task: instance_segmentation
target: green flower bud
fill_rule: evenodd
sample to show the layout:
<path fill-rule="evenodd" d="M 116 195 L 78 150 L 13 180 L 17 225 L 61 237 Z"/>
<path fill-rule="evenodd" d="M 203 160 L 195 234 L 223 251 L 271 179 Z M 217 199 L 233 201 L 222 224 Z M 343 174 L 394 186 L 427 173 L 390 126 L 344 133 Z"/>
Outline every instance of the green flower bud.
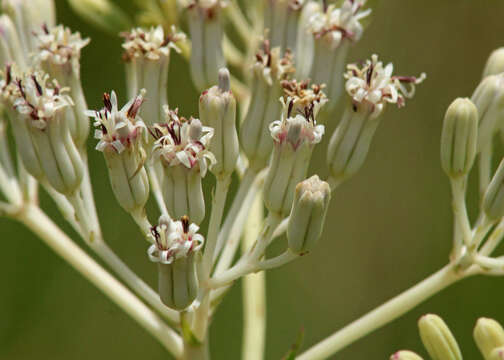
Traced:
<path fill-rule="evenodd" d="M 496 75 L 504 72 L 504 46 L 493 51 L 490 55 L 486 63 L 483 73 L 483 78 L 492 75 Z"/>
<path fill-rule="evenodd" d="M 496 220 L 504 216 L 504 159 L 502 159 L 490 183 L 487 188 L 483 198 L 483 203 L 482 207 L 487 217 L 490 219 Z"/>
<path fill-rule="evenodd" d="M 420 356 L 415 353 L 411 351 L 406 350 L 402 350 L 393 354 L 390 358 L 390 360 L 423 360 Z"/>
<path fill-rule="evenodd" d="M 439 316 L 432 314 L 428 314 L 421 317 L 418 323 L 421 339 L 432 360 L 462 360 L 462 355 L 458 345 L 453 335 L 448 327 L 445 323 Z"/>
<path fill-rule="evenodd" d="M 148 255 L 151 261 L 158 263 L 158 289 L 162 302 L 169 307 L 178 310 L 182 310 L 188 307 L 196 298 L 198 291 L 198 280 L 196 270 L 196 259 L 204 243 L 204 238 L 198 233 L 199 227 L 194 224 L 190 224 L 187 216 L 182 217 L 180 221 L 173 221 L 166 217 L 162 216 L 159 221 L 159 225 L 151 229 L 150 237 L 154 240 L 154 244 L 148 249 Z"/>
<path fill-rule="evenodd" d="M 492 352 L 495 348 L 504 347 L 504 330 L 500 324 L 496 321 L 492 319 L 486 318 L 479 318 L 474 329 L 473 335 L 476 343 L 485 360 L 491 360 L 491 356 Z"/>
<path fill-rule="evenodd" d="M 200 95 L 199 108 L 200 117 L 203 123 L 214 129 L 214 135 L 208 149 L 215 155 L 216 162 L 211 170 L 218 178 L 232 174 L 235 168 L 239 153 L 239 149 L 238 136 L 236 130 L 236 101 L 230 90 L 230 85 L 229 72 L 226 68 L 219 71 L 219 86 L 214 86 Z"/>
<path fill-rule="evenodd" d="M 6 15 L 0 15 L 0 65 L 3 69 L 7 64 L 15 63 L 21 68 L 25 68 L 25 59 L 18 34 L 14 24 L 10 18 Z"/>
<path fill-rule="evenodd" d="M 115 35 L 120 32 L 131 28 L 132 24 L 130 19 L 126 13 L 120 7 L 116 5 L 110 0 L 68 0 L 71 7 L 77 14 L 90 23 L 111 34 Z"/>
<path fill-rule="evenodd" d="M 472 167 L 476 156 L 478 131 L 478 112 L 476 106 L 468 99 L 458 98 L 451 103 L 446 112 L 444 120 L 441 141 L 441 165 L 446 174 L 451 177 L 456 177 L 466 175 Z"/>
<path fill-rule="evenodd" d="M 296 186 L 294 198 L 287 229 L 287 237 L 290 250 L 296 253 L 305 253 L 311 251 L 321 235 L 331 195 L 330 187 L 328 183 L 320 180 L 318 176 L 315 175 L 310 178 L 301 182 Z"/>
<path fill-rule="evenodd" d="M 190 35 L 192 42 L 190 64 L 190 68 L 193 81 L 197 88 L 201 91 L 218 83 L 218 70 L 226 66 L 222 46 L 223 30 L 221 20 L 221 16 L 223 4 L 222 0 L 214 0 L 203 3 L 196 1 L 191 3 L 188 8 L 188 19 Z"/>

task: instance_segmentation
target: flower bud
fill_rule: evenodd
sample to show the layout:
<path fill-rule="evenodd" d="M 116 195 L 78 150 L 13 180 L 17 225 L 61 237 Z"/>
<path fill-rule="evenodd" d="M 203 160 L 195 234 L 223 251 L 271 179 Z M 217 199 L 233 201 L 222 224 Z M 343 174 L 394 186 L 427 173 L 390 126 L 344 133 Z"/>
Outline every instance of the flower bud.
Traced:
<path fill-rule="evenodd" d="M 283 53 L 288 49 L 293 52 L 296 52 L 299 19 L 305 2 L 304 0 L 265 0 L 264 17 L 264 27 L 265 31 L 269 32 L 269 38 L 273 47 L 280 47 Z"/>
<path fill-rule="evenodd" d="M 199 227 L 194 224 L 190 224 L 188 216 L 184 216 L 178 221 L 173 221 L 166 217 L 162 216 L 159 221 L 159 225 L 151 229 L 150 237 L 154 239 L 154 243 L 148 250 L 149 259 L 153 262 L 158 263 L 158 289 L 162 302 L 169 307 L 178 310 L 182 310 L 188 307 L 196 298 L 198 291 L 198 280 L 196 272 L 196 257 L 204 244 L 204 238 L 198 233 Z"/>
<path fill-rule="evenodd" d="M 111 34 L 115 35 L 120 32 L 131 28 L 131 21 L 126 13 L 120 7 L 116 5 L 110 0 L 68 0 L 71 7 L 77 14 L 90 23 Z"/>
<path fill-rule="evenodd" d="M 153 160 L 162 162 L 162 187 L 164 199 L 169 213 L 175 218 L 179 218 L 185 215 L 189 216 L 194 223 L 199 224 L 204 219 L 205 211 L 205 206 L 201 180 L 206 174 L 208 167 L 213 165 L 216 161 L 214 155 L 207 149 L 213 134 L 213 129 L 202 125 L 198 119 L 178 117 L 178 110 L 172 111 L 165 107 L 166 123 L 156 125 L 152 133 L 156 140 L 153 150 Z"/>
<path fill-rule="evenodd" d="M 2 68 L 11 63 L 16 63 L 20 68 L 24 68 L 26 66 L 25 59 L 18 34 L 14 24 L 10 18 L 6 15 L 0 15 L 0 65 Z"/>
<path fill-rule="evenodd" d="M 489 144 L 493 141 L 493 136 L 497 129 L 504 124 L 503 118 L 504 116 L 504 74 L 492 75 L 484 78 L 476 89 L 471 98 L 472 102 L 476 105 L 479 115 L 478 144 L 478 151 L 480 151 L 485 144 Z"/>
<path fill-rule="evenodd" d="M 123 47 L 125 50 L 123 57 L 126 65 L 128 96 L 133 96 L 138 93 L 142 88 L 146 89 L 147 100 L 142 109 L 142 116 L 147 126 L 151 126 L 155 123 L 161 122 L 164 116 L 163 107 L 168 104 L 167 94 L 168 72 L 170 57 L 170 51 L 173 47 L 174 51 L 180 52 L 175 43 L 185 39 L 185 35 L 181 33 L 177 33 L 173 26 L 170 34 L 165 34 L 161 26 L 147 30 L 140 28 L 133 29 L 132 31 L 121 34 L 125 40 Z"/>
<path fill-rule="evenodd" d="M 486 318 L 479 318 L 474 329 L 473 335 L 476 343 L 485 360 L 490 360 L 492 351 L 496 348 L 503 347 L 504 345 L 504 330 L 500 324 L 496 321 L 492 319 Z"/>
<path fill-rule="evenodd" d="M 311 251 L 321 235 L 331 195 L 331 191 L 328 183 L 320 180 L 318 176 L 314 176 L 297 184 L 287 229 L 287 237 L 290 250 L 299 254 Z"/>
<path fill-rule="evenodd" d="M 282 98 L 283 110 L 281 119 L 271 123 L 270 128 L 274 143 L 273 155 L 265 181 L 264 188 L 264 196 L 265 204 L 269 211 L 283 217 L 290 213 L 296 185 L 305 178 L 314 145 L 320 142 L 324 131 L 324 126 L 316 124 L 316 117 L 320 109 L 327 100 L 320 87 L 314 86 L 312 90 L 307 90 L 304 83 L 298 84 L 293 82 L 294 91 L 287 97 L 286 101 Z"/>
<path fill-rule="evenodd" d="M 256 170 L 260 170 L 266 167 L 271 156 L 273 145 L 269 129 L 269 125 L 280 117 L 282 106 L 279 100 L 283 93 L 282 86 L 282 81 L 288 79 L 294 71 L 291 54 L 288 52 L 281 58 L 279 47 L 270 50 L 270 44 L 267 39 L 263 44 L 263 49 L 256 54 L 256 61 L 253 67 L 252 92 L 250 104 L 245 118 L 240 129 L 240 140 L 243 150 L 249 161 L 249 166 Z"/>
<path fill-rule="evenodd" d="M 103 152 L 108 168 L 111 185 L 115 196 L 120 205 L 128 212 L 136 212 L 144 208 L 149 196 L 149 183 L 144 164 L 146 156 L 142 145 L 145 141 L 146 133 L 146 128 L 138 113 L 143 101 L 143 93 L 132 99 L 119 110 L 116 95 L 113 90 L 109 96 L 108 92 L 104 94 L 104 108 L 99 111 L 87 111 L 86 115 L 95 118 L 94 126 L 98 129 L 95 130 L 95 138 L 99 140 L 96 149 Z"/>
<path fill-rule="evenodd" d="M 193 1 L 188 7 L 188 19 L 190 35 L 192 42 L 190 64 L 190 68 L 193 81 L 197 89 L 201 91 L 218 83 L 218 70 L 226 66 L 222 46 L 223 30 L 221 20 L 221 15 L 222 9 L 225 3 L 221 0 L 208 0 L 206 1 Z"/>
<path fill-rule="evenodd" d="M 432 360 L 462 360 L 461 352 L 457 343 L 453 335 L 448 327 L 445 323 L 439 316 L 432 314 L 428 314 L 421 317 L 418 323 L 421 339 Z"/>
<path fill-rule="evenodd" d="M 229 70 L 225 69 L 221 69 L 219 73 L 219 86 L 214 86 L 201 95 L 199 103 L 199 109 L 200 117 L 203 123 L 214 129 L 214 135 L 208 149 L 215 155 L 216 162 L 211 171 L 218 177 L 230 175 L 234 171 L 239 153 L 238 136 L 236 130 L 236 101 L 230 90 Z"/>
<path fill-rule="evenodd" d="M 504 159 L 502 159 L 493 177 L 484 194 L 482 207 L 486 215 L 489 219 L 496 220 L 504 216 Z"/>
<path fill-rule="evenodd" d="M 346 90 L 352 101 L 348 105 L 343 117 L 332 136 L 328 148 L 327 160 L 332 176 L 337 179 L 346 179 L 354 175 L 362 166 L 366 157 L 374 134 L 379 124 L 379 118 L 383 112 L 387 103 L 394 103 L 401 107 L 405 105 L 405 98 L 411 98 L 414 94 L 414 85 L 420 83 L 425 77 L 424 73 L 418 78 L 392 76 L 393 66 L 390 62 L 385 68 L 382 62 L 378 60 L 378 56 L 374 55 L 360 68 L 354 64 L 347 65 L 346 80 Z M 412 88 L 406 89 L 403 83 L 409 83 Z"/>
<path fill-rule="evenodd" d="M 489 357 L 484 359 L 487 360 L 504 360 L 504 346 L 500 346 L 502 347 L 498 347 L 492 350 Z"/>
<path fill-rule="evenodd" d="M 390 358 L 390 360 L 423 360 L 420 356 L 415 353 L 411 351 L 406 350 L 402 350 L 393 354 Z"/>
<path fill-rule="evenodd" d="M 296 63 L 296 77 L 302 79 L 309 78 L 314 56 L 314 37 L 312 33 L 308 31 L 311 19 L 313 16 L 321 11 L 321 4 L 318 2 L 307 2 L 301 11 L 299 22 L 297 37 L 297 42 L 295 55 Z"/>
<path fill-rule="evenodd" d="M 492 75 L 496 75 L 504 72 L 504 46 L 493 51 L 490 55 L 486 63 L 483 73 L 483 78 Z"/>
<path fill-rule="evenodd" d="M 477 147 L 478 125 L 478 112 L 476 106 L 468 99 L 458 98 L 451 103 L 447 110 L 444 120 L 441 141 L 441 164 L 444 171 L 451 177 L 456 177 L 466 175 L 472 167 L 475 159 Z"/>

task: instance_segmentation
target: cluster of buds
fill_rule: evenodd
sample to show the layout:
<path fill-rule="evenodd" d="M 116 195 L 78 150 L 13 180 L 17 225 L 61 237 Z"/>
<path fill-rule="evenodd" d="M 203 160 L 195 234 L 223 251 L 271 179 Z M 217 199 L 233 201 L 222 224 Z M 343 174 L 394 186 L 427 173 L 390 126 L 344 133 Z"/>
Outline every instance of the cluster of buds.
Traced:
<path fill-rule="evenodd" d="M 280 120 L 276 120 L 269 125 L 274 144 L 273 154 L 264 186 L 264 196 L 265 204 L 270 212 L 283 216 L 287 215 L 291 208 L 296 185 L 305 178 L 314 145 L 320 142 L 324 133 L 324 125 L 317 125 L 316 118 L 319 111 L 327 100 L 319 85 L 313 85 L 311 89 L 306 82 L 300 82 L 293 81 L 283 83 L 287 95 L 282 100 L 283 109 Z"/>
<path fill-rule="evenodd" d="M 197 88 L 201 91 L 213 85 L 218 83 L 218 70 L 226 66 L 222 45 L 223 35 L 223 28 L 221 16 L 222 10 L 226 5 L 225 0 L 191 0 L 187 7 L 189 28 L 190 35 L 192 42 L 190 64 L 190 68 L 193 81 Z"/>
<path fill-rule="evenodd" d="M 253 66 L 253 74 L 251 90 L 252 94 L 251 100 L 247 114 L 240 128 L 240 142 L 245 153 L 249 161 L 249 166 L 256 170 L 260 170 L 266 167 L 271 156 L 273 145 L 268 127 L 271 123 L 279 118 L 282 110 L 282 105 L 278 99 L 283 95 L 282 81 L 289 79 L 294 71 L 291 53 L 287 52 L 282 56 L 279 47 L 271 49 L 269 40 L 265 40 L 260 51 L 256 55 L 256 61 Z"/>
<path fill-rule="evenodd" d="M 158 263 L 158 289 L 160 297 L 164 304 L 173 309 L 182 310 L 188 307 L 196 298 L 198 291 L 198 281 L 196 269 L 196 265 L 197 255 L 203 246 L 204 240 L 203 236 L 198 233 L 199 227 L 195 224 L 190 222 L 188 216 L 183 216 L 179 221 L 174 221 L 165 216 L 161 216 L 158 225 L 152 228 L 149 237 L 153 240 L 154 244 L 149 247 L 148 252 L 149 259 L 153 262 Z"/>
<path fill-rule="evenodd" d="M 73 105 L 72 99 L 66 94 L 69 89 L 61 88 L 55 80 L 49 82 L 49 76 L 41 71 L 19 73 L 8 65 L 0 83 L 1 99 L 7 110 L 20 156 L 24 166 L 31 175 L 40 181 L 47 181 L 54 189 L 63 194 L 68 195 L 75 193 L 82 180 L 83 172 L 83 162 L 73 141 L 64 115 L 67 108 Z"/>
<path fill-rule="evenodd" d="M 149 181 L 144 166 L 146 155 L 142 145 L 146 141 L 147 133 L 146 127 L 139 115 L 139 110 L 144 100 L 142 93 L 131 100 L 119 110 L 116 95 L 113 90 L 111 94 L 105 93 L 103 97 L 104 107 L 98 111 L 91 110 L 86 112 L 87 116 L 94 118 L 95 138 L 99 140 L 96 149 L 103 152 L 107 165 L 113 192 L 120 205 L 127 211 L 133 213 L 143 209 L 148 199 L 149 193 Z"/>
<path fill-rule="evenodd" d="M 265 4 L 264 15 L 264 27 L 265 31 L 269 32 L 269 38 L 273 47 L 280 47 L 284 52 L 288 49 L 294 53 L 296 50 L 299 24 L 299 22 L 303 8 L 305 4 L 305 0 L 264 0 Z"/>
<path fill-rule="evenodd" d="M 170 33 L 166 34 L 161 26 L 148 30 L 137 28 L 121 34 L 125 41 L 123 44 L 124 52 L 123 59 L 126 64 L 126 75 L 128 92 L 128 96 L 132 97 L 139 93 L 140 89 L 146 89 L 147 100 L 142 110 L 142 116 L 147 125 L 151 126 L 155 123 L 159 122 L 163 117 L 163 107 L 168 104 L 167 94 L 168 72 L 170 57 L 170 49 L 180 52 L 176 43 L 185 39 L 185 35 L 181 33 L 177 33 L 173 26 Z"/>
<path fill-rule="evenodd" d="M 151 131 L 151 135 L 155 138 L 152 157 L 155 162 L 160 161 L 163 169 L 162 180 L 162 188 L 165 203 L 170 214 L 177 219 L 187 215 L 195 224 L 200 224 L 205 215 L 205 204 L 202 189 L 201 179 L 206 175 L 208 168 L 216 162 L 214 155 L 208 149 L 209 145 L 214 133 L 213 129 L 202 125 L 200 120 L 193 118 L 186 119 L 178 116 L 178 109 L 173 111 L 165 107 L 165 122 L 161 124 L 156 124 Z"/>
<path fill-rule="evenodd" d="M 347 92 L 351 99 L 341 121 L 333 134 L 329 145 L 327 158 L 332 177 L 337 180 L 346 179 L 354 175 L 361 167 L 367 155 L 371 141 L 378 126 L 380 118 L 388 102 L 402 108 L 405 104 L 405 99 L 413 97 L 415 92 L 415 85 L 421 83 L 425 78 L 425 74 L 415 77 L 393 76 L 393 66 L 390 62 L 385 67 L 375 54 L 371 59 L 366 61 L 362 67 L 355 64 L 348 65 L 345 76 L 347 80 L 345 86 Z M 404 85 L 409 83 L 409 89 Z"/>

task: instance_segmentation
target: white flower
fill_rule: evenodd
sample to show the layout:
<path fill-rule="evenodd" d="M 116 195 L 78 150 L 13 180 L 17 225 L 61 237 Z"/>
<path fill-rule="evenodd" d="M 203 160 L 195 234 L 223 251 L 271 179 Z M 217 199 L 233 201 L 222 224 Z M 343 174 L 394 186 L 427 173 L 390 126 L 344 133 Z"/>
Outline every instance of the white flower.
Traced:
<path fill-rule="evenodd" d="M 86 111 L 86 115 L 95 119 L 94 126 L 98 128 L 95 131 L 95 138 L 100 140 L 95 148 L 100 151 L 109 150 L 113 150 L 120 154 L 123 151 L 128 147 L 136 144 L 142 135 L 147 136 L 145 124 L 138 115 L 139 109 L 143 102 L 143 98 L 144 92 L 132 99 L 118 111 L 117 96 L 113 90 L 111 94 L 105 93 L 103 98 L 104 104 L 104 108 L 99 111 L 90 110 Z"/>
<path fill-rule="evenodd" d="M 371 13 L 371 9 L 360 11 L 367 0 L 345 0 L 340 8 L 336 8 L 335 5 L 331 5 L 311 17 L 309 21 L 308 30 L 317 38 L 323 38 L 330 42 L 332 48 L 338 47 L 345 38 L 355 41 L 359 40 L 363 31 L 363 26 L 359 21 Z"/>
<path fill-rule="evenodd" d="M 293 55 L 288 51 L 286 51 L 282 58 L 280 47 L 270 48 L 270 40 L 264 40 L 261 48 L 256 54 L 256 61 L 253 66 L 253 70 L 258 76 L 263 77 L 266 82 L 271 86 L 274 80 L 283 80 L 296 71 L 293 65 Z"/>
<path fill-rule="evenodd" d="M 187 257 L 191 253 L 199 251 L 202 247 L 204 242 L 203 236 L 198 233 L 199 227 L 193 223 L 189 223 L 189 218 L 185 215 L 178 221 L 173 221 L 167 217 L 162 216 L 159 221 L 159 225 L 152 228 L 149 237 L 154 240 L 155 244 L 151 245 L 148 250 L 148 256 L 151 261 L 166 264 L 170 264 L 175 260 L 183 257 Z"/>
<path fill-rule="evenodd" d="M 426 77 L 424 72 L 418 77 L 393 76 L 393 64 L 389 63 L 384 67 L 382 62 L 378 60 L 378 55 L 372 55 L 371 60 L 367 60 L 361 68 L 356 64 L 351 64 L 347 65 L 347 72 L 343 75 L 347 80 L 345 86 L 346 90 L 356 104 L 365 103 L 372 105 L 372 112 L 374 117 L 380 115 L 383 110 L 386 103 L 393 103 L 401 107 L 405 105 L 405 98 L 413 98 L 415 91 L 415 85 L 421 83 Z M 409 89 L 404 85 L 406 83 L 410 84 Z"/>
<path fill-rule="evenodd" d="M 202 126 L 200 120 L 192 118 L 188 119 L 178 117 L 178 109 L 172 111 L 165 106 L 166 123 L 162 124 L 156 124 L 150 134 L 157 138 L 152 152 L 154 157 L 161 157 L 163 163 L 169 166 L 173 166 L 182 165 L 190 169 L 196 167 L 200 170 L 201 178 L 205 176 L 209 165 L 213 165 L 216 161 L 214 155 L 207 149 L 211 138 L 213 137 L 214 131 L 211 127 Z"/>
<path fill-rule="evenodd" d="M 180 53 L 180 49 L 176 46 L 176 42 L 183 40 L 186 38 L 185 34 L 176 31 L 175 27 L 172 26 L 170 34 L 165 34 L 162 26 L 152 27 L 149 30 L 138 28 L 134 29 L 130 32 L 123 33 L 120 35 L 126 39 L 122 46 L 125 50 L 125 58 L 126 60 L 139 57 L 144 57 L 150 60 L 157 60 L 163 56 L 168 57 L 171 48 Z"/>

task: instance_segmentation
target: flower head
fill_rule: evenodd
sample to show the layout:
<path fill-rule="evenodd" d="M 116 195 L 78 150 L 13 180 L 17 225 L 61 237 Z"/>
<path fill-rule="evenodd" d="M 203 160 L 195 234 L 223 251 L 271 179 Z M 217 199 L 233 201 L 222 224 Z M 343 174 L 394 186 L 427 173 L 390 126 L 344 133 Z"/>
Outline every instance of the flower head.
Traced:
<path fill-rule="evenodd" d="M 203 247 L 204 240 L 203 236 L 198 233 L 199 228 L 195 223 L 190 223 L 188 216 L 183 216 L 179 221 L 173 221 L 167 217 L 161 216 L 158 225 L 151 228 L 151 234 L 147 235 L 155 242 L 148 250 L 148 256 L 151 261 L 165 264 L 169 264 L 177 259 L 188 256 L 192 253 L 199 251 Z"/>
<path fill-rule="evenodd" d="M 52 118 L 63 109 L 74 104 L 72 100 L 66 93 L 68 88 L 61 88 L 55 80 L 49 82 L 49 75 L 39 70 L 20 73 L 8 65 L 0 80 L 0 89 L 2 101 L 19 113 L 30 117 L 32 126 L 40 129 L 44 129 Z"/>
<path fill-rule="evenodd" d="M 347 65 L 347 71 L 344 76 L 347 80 L 345 86 L 347 92 L 352 98 L 354 104 L 366 103 L 371 106 L 373 116 L 376 117 L 382 113 L 386 103 L 393 103 L 400 107 L 405 106 L 405 98 L 412 98 L 415 93 L 415 85 L 420 83 L 427 77 L 423 72 L 419 77 L 409 76 L 393 76 L 393 64 L 389 63 L 384 67 L 382 62 L 378 60 L 378 55 L 372 55 L 371 60 L 367 60 L 361 68 L 356 64 L 351 64 Z M 404 85 L 409 83 L 409 89 Z"/>
<path fill-rule="evenodd" d="M 163 124 L 156 124 L 150 133 L 156 140 L 153 150 L 154 157 L 160 156 L 165 165 L 171 166 L 182 165 L 190 169 L 198 167 L 202 177 L 205 177 L 208 166 L 215 163 L 215 157 L 208 149 L 209 143 L 214 133 L 213 129 L 202 125 L 199 119 L 191 118 L 187 119 L 183 117 L 178 117 L 178 109 L 171 110 L 166 105 L 164 109 L 167 122 Z"/>
<path fill-rule="evenodd" d="M 131 100 L 119 110 L 118 108 L 116 92 L 112 91 L 111 94 L 105 93 L 103 96 L 104 108 L 98 111 L 90 110 L 86 111 L 86 115 L 95 119 L 94 125 L 97 129 L 95 131 L 95 138 L 100 140 L 95 148 L 100 151 L 111 150 L 120 153 L 130 146 L 135 145 L 142 135 L 146 136 L 145 125 L 138 115 L 139 109 L 143 102 L 143 92 Z"/>
<path fill-rule="evenodd" d="M 125 50 L 123 58 L 128 61 L 134 58 L 144 57 L 150 60 L 157 60 L 160 58 L 169 56 L 170 50 L 171 48 L 180 53 L 180 49 L 176 46 L 176 42 L 180 41 L 185 39 L 185 34 L 176 31 L 175 27 L 172 26 L 170 34 L 165 34 L 163 29 L 161 26 L 151 27 L 150 30 L 139 28 L 134 29 L 130 32 L 121 33 L 121 35 L 125 40 L 122 46 Z"/>
<path fill-rule="evenodd" d="M 332 48 L 338 47 L 344 39 L 348 39 L 352 41 L 358 41 L 362 35 L 363 27 L 360 20 L 366 17 L 371 13 L 371 9 L 361 10 L 367 0 L 344 0 L 342 5 L 339 9 L 335 5 L 331 5 L 321 11 L 316 13 L 310 18 L 308 28 L 315 38 L 322 38 L 329 42 Z"/>
<path fill-rule="evenodd" d="M 296 71 L 293 65 L 293 56 L 287 49 L 282 57 L 281 54 L 281 47 L 276 47 L 271 49 L 269 40 L 264 40 L 261 48 L 256 54 L 256 61 L 253 66 L 254 72 L 260 76 L 262 76 L 269 85 L 272 85 L 274 79 L 280 81 L 286 79 Z"/>
<path fill-rule="evenodd" d="M 34 56 L 35 62 L 38 63 L 46 61 L 49 61 L 54 64 L 62 65 L 76 61 L 78 61 L 80 57 L 81 49 L 90 43 L 90 38 L 82 39 L 80 33 L 72 33 L 70 29 L 61 25 L 49 28 L 44 23 L 39 30 L 33 33 L 36 39 L 36 44 L 38 51 Z"/>

